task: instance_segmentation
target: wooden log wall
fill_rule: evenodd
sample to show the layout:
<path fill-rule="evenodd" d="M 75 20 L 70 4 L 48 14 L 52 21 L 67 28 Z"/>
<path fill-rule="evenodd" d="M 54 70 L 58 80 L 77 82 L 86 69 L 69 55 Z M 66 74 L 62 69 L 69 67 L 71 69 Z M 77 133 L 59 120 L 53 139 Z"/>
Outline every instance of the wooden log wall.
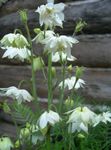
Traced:
<path fill-rule="evenodd" d="M 74 46 L 72 50 L 72 54 L 78 59 L 73 64 L 73 66 L 79 65 L 80 66 L 84 66 L 84 74 L 82 78 L 86 81 L 86 85 L 84 89 L 79 90 L 79 93 L 85 98 L 87 102 L 95 101 L 101 103 L 101 104 L 105 102 L 110 103 L 111 101 L 111 26 L 110 28 L 111 22 L 111 0 L 61 0 L 66 3 L 66 7 L 64 12 L 65 16 L 64 29 L 56 28 L 56 32 L 67 35 L 72 35 L 77 19 L 81 18 L 88 23 L 87 27 L 84 30 L 82 34 L 78 35 L 77 38 L 80 42 L 80 43 Z M 18 13 L 18 10 L 26 8 L 28 11 L 29 18 L 28 22 L 31 29 L 32 28 L 39 27 L 38 14 L 34 12 L 37 7 L 42 4 L 46 3 L 46 0 L 9 0 L 0 7 L 0 39 L 4 35 L 8 33 L 13 32 L 15 28 L 21 28 L 24 34 L 26 34 Z M 20 81 L 24 79 L 29 79 L 31 75 L 30 67 L 28 63 L 22 63 L 16 60 L 1 59 L 4 51 L 0 50 L 0 87 L 6 87 L 14 85 L 17 86 Z M 0 115 L 0 134 L 7 134 L 13 137 L 16 135 L 15 130 L 16 130 L 14 126 L 9 120 L 5 114 L 1 110 Z M 43 77 L 41 71 L 37 75 L 37 80 L 38 94 L 43 106 L 46 106 L 47 96 L 47 85 L 43 86 L 44 84 L 42 77 Z M 40 45 L 34 45 L 35 53 L 40 55 L 43 49 Z M 61 70 L 59 64 L 55 64 L 57 71 L 58 76 Z M 54 93 L 54 98 L 57 99 L 58 97 L 58 89 L 56 89 Z M 24 85 L 23 88 L 29 89 L 27 85 Z M 44 58 L 45 62 L 47 66 L 47 58 Z M 33 38 L 34 36 L 33 30 L 31 31 Z M 57 3 L 60 0 L 56 0 Z M 2 102 L 2 97 L 0 99 Z M 32 105 L 30 106 L 34 109 Z M 74 76 L 74 70 L 73 73 Z"/>

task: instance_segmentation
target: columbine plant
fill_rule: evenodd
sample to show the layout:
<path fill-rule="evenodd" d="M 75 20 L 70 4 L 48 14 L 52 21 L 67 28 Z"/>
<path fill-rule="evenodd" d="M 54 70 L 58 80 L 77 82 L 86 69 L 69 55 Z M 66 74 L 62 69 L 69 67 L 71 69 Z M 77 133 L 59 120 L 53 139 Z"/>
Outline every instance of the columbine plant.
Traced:
<path fill-rule="evenodd" d="M 33 29 L 36 34 L 36 36 L 32 39 L 30 32 L 27 21 L 28 19 L 26 10 L 20 11 L 20 16 L 26 30 L 27 34 L 27 38 L 23 36 L 21 31 L 17 29 L 12 33 L 5 35 L 1 40 L 1 48 L 5 51 L 2 58 L 8 57 L 8 59 L 18 59 L 19 61 L 23 61 L 27 60 L 31 65 L 31 71 L 32 75 L 31 80 L 31 94 L 27 91 L 25 89 L 21 89 L 21 81 L 18 87 L 13 86 L 6 88 L 0 88 L 0 96 L 5 97 L 11 97 L 14 101 L 11 106 L 6 105 L 6 101 L 4 102 L 3 107 L 5 111 L 12 115 L 15 124 L 17 128 L 18 137 L 13 145 L 11 141 L 8 137 L 1 137 L 0 142 L 0 150 L 11 150 L 11 148 L 17 149 L 38 150 L 52 150 L 50 149 L 59 150 L 71 150 L 75 149 L 82 150 L 87 149 L 94 150 L 94 146 L 94 142 L 90 143 L 89 141 L 96 131 L 97 127 L 102 124 L 107 125 L 108 122 L 111 122 L 111 112 L 103 112 L 102 114 L 98 114 L 92 111 L 87 107 L 82 105 L 78 99 L 75 95 L 76 91 L 80 88 L 85 88 L 85 81 L 81 78 L 83 71 L 83 69 L 79 67 L 76 67 L 75 75 L 76 76 L 72 75 L 73 71 L 72 65 L 68 63 L 77 60 L 71 53 L 71 49 L 75 44 L 79 43 L 75 36 L 76 33 L 81 31 L 86 23 L 80 20 L 75 28 L 74 34 L 72 36 L 60 35 L 54 32 L 55 26 L 63 27 L 64 15 L 63 10 L 64 12 L 65 4 L 61 3 L 55 5 L 53 0 L 47 0 L 47 4 L 39 7 L 35 12 L 39 14 L 39 22 L 42 29 L 38 28 Z M 45 110 L 40 107 L 40 101 L 38 100 L 36 84 L 36 71 L 42 71 L 48 88 L 48 92 L 47 109 Z M 41 56 L 35 56 L 33 48 L 33 42 L 41 44 L 44 48 L 43 54 L 47 56 L 48 60 L 48 67 L 49 68 L 45 69 L 45 63 Z M 53 66 L 53 62 L 61 64 L 61 73 L 57 77 L 56 70 Z M 57 104 L 54 104 L 53 99 L 54 89 L 58 89 L 58 95 L 59 95 Z M 36 106 L 36 111 L 34 112 L 24 103 L 31 102 Z M 21 121 L 22 127 L 17 125 L 16 119 Z M 70 91 L 67 99 L 65 93 L 66 89 Z M 96 150 L 101 150 L 97 146 L 96 144 Z M 106 127 L 104 129 L 105 133 L 107 133 Z M 97 129 L 98 133 L 100 131 Z M 100 143 L 103 144 L 103 141 Z"/>

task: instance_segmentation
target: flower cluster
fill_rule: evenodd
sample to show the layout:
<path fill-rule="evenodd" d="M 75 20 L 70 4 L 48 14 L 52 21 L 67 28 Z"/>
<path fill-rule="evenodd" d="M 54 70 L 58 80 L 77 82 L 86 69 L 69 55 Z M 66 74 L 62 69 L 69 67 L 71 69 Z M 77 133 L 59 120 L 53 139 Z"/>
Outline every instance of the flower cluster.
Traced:
<path fill-rule="evenodd" d="M 8 33 L 10 34 L 5 35 L 1 40 L 2 47 L 0 47 L 4 50 L 6 50 L 3 56 L 3 58 L 8 57 L 10 59 L 16 58 L 22 61 L 24 61 L 24 59 L 28 59 L 30 57 L 31 53 L 29 49 L 28 50 L 29 44 L 26 38 L 22 35 L 18 33 L 17 34 L 13 33 Z"/>
<path fill-rule="evenodd" d="M 63 21 L 65 20 L 63 10 L 64 12 L 65 5 L 62 3 L 54 4 L 54 0 L 47 0 L 47 4 L 39 7 L 36 11 L 39 15 L 39 21 L 40 25 L 44 30 L 38 29 L 40 28 L 35 28 L 34 31 L 36 34 L 35 38 L 31 39 L 27 21 L 28 20 L 26 12 L 21 12 L 23 22 L 26 28 L 28 40 L 20 33 L 10 33 L 4 36 L 1 40 L 1 48 L 6 51 L 3 55 L 3 58 L 7 57 L 10 59 L 16 58 L 23 62 L 26 59 L 30 59 L 32 76 L 30 80 L 32 93 L 32 95 L 26 90 L 13 86 L 6 88 L 0 88 L 0 96 L 5 97 L 9 97 L 17 101 L 17 107 L 19 103 L 20 104 L 18 108 L 15 108 L 15 113 L 19 107 L 26 105 L 22 102 L 28 102 L 35 101 L 34 105 L 37 104 L 35 112 L 31 111 L 30 113 L 28 108 L 27 114 L 23 115 L 23 117 L 26 116 L 25 121 L 28 120 L 26 126 L 21 129 L 19 133 L 18 139 L 15 144 L 15 147 L 11 141 L 8 137 L 4 137 L 0 138 L 0 150 L 11 150 L 12 147 L 17 148 L 22 145 L 27 141 L 35 146 L 38 143 L 45 141 L 43 145 L 51 143 L 53 133 L 56 134 L 56 138 L 58 137 L 58 132 L 64 130 L 64 132 L 59 133 L 64 137 L 65 134 L 71 135 L 70 144 L 75 140 L 75 133 L 82 133 L 89 134 L 89 127 L 94 128 L 99 124 L 102 123 L 106 124 L 111 121 L 111 112 L 109 111 L 98 114 L 94 112 L 87 107 L 80 104 L 80 102 L 76 105 L 75 94 L 79 88 L 85 88 L 85 81 L 81 77 L 83 71 L 80 67 L 76 67 L 75 76 L 72 76 L 73 72 L 72 64 L 68 66 L 69 61 L 71 62 L 76 60 L 76 57 L 72 56 L 71 50 L 75 44 L 79 43 L 79 42 L 74 35 L 72 36 L 60 35 L 54 32 L 55 26 L 63 27 Z M 42 70 L 43 75 L 47 84 L 48 90 L 48 98 L 47 102 L 48 108 L 43 112 L 40 107 L 36 90 L 36 74 L 35 74 L 37 70 Z M 48 65 L 47 69 L 44 69 L 45 64 L 41 56 L 35 56 L 33 49 L 33 42 L 43 45 L 43 54 L 47 56 L 48 60 Z M 59 96 L 57 105 L 53 103 L 53 92 L 57 87 Z M 56 75 L 56 70 L 53 66 L 53 62 L 58 62 L 61 64 L 61 68 L 59 76 Z M 70 94 L 64 104 L 65 94 L 65 88 L 68 88 Z M 75 33 L 83 28 L 82 20 L 77 27 Z M 57 130 L 59 127 L 59 130 L 54 133 L 54 130 Z M 23 111 L 19 113 L 22 115 Z M 38 146 L 42 149 L 41 145 Z M 53 76 L 54 71 L 55 75 Z M 63 147 L 60 149 L 64 149 Z M 70 149 L 70 147 L 67 148 Z"/>

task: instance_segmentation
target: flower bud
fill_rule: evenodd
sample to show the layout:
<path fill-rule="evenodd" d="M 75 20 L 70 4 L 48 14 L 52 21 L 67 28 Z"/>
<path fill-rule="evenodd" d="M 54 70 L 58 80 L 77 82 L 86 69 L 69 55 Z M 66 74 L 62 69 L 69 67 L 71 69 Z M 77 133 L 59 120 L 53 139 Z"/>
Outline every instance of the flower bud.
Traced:
<path fill-rule="evenodd" d="M 24 24 L 26 24 L 28 19 L 27 14 L 27 10 L 23 9 L 25 10 L 22 10 L 19 12 L 21 20 Z"/>
<path fill-rule="evenodd" d="M 43 59 L 40 57 L 36 57 L 38 58 L 34 58 L 33 63 L 34 67 L 34 71 L 41 70 L 45 65 Z"/>
<path fill-rule="evenodd" d="M 26 128 L 30 129 L 31 126 L 30 123 L 27 122 L 26 124 Z"/>
<path fill-rule="evenodd" d="M 20 130 L 20 139 L 24 138 L 28 138 L 30 134 L 30 130 L 28 128 L 24 128 Z"/>
<path fill-rule="evenodd" d="M 73 100 L 68 98 L 67 100 L 66 98 L 65 105 L 67 108 L 70 108 L 74 106 L 74 101 Z"/>
<path fill-rule="evenodd" d="M 76 78 L 78 79 L 82 76 L 83 72 L 83 68 L 82 67 L 78 67 L 77 65 L 76 70 Z"/>
<path fill-rule="evenodd" d="M 69 65 L 67 68 L 68 72 L 71 73 L 72 73 L 73 68 L 72 65 Z"/>
<path fill-rule="evenodd" d="M 57 76 L 56 75 L 56 68 L 54 67 L 51 68 L 52 76 L 53 77 Z"/>
<path fill-rule="evenodd" d="M 15 148 L 19 148 L 20 146 L 20 141 L 18 139 L 15 143 Z"/>
<path fill-rule="evenodd" d="M 75 33 L 81 32 L 83 29 L 87 24 L 84 20 L 83 22 L 82 19 L 80 19 L 76 26 L 75 31 Z"/>
<path fill-rule="evenodd" d="M 82 134 L 80 132 L 77 136 L 78 138 L 83 139 L 86 137 Z"/>
<path fill-rule="evenodd" d="M 41 32 L 40 28 L 35 28 L 34 31 L 37 35 L 38 34 Z"/>

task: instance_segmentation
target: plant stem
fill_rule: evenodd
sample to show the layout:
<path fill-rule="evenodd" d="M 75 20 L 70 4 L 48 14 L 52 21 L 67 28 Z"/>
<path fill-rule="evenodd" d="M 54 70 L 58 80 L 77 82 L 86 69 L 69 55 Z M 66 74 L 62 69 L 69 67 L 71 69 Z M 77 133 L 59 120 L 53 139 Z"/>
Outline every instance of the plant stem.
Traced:
<path fill-rule="evenodd" d="M 51 51 L 48 55 L 48 112 L 50 110 L 52 99 L 52 93 L 53 95 L 52 90 L 52 69 L 51 71 L 52 67 L 52 56 Z"/>
<path fill-rule="evenodd" d="M 64 87 L 65 73 L 65 65 L 63 63 L 62 68 L 62 79 L 63 85 L 61 91 L 60 99 L 59 112 L 62 113 L 62 107 L 63 109 L 62 105 L 63 107 L 64 94 Z"/>
<path fill-rule="evenodd" d="M 75 87 L 78 80 L 76 77 L 76 80 L 74 84 L 73 89 L 72 89 L 70 98 L 73 99 Z"/>
<path fill-rule="evenodd" d="M 32 78 L 32 90 L 34 99 L 37 103 L 37 107 L 39 111 L 39 104 L 37 95 L 36 90 L 36 78 L 34 69 L 33 60 L 33 49 L 31 37 L 28 25 L 29 24 L 25 23 L 25 27 L 27 32 L 28 40 L 30 45 L 31 53 L 31 64 Z"/>

